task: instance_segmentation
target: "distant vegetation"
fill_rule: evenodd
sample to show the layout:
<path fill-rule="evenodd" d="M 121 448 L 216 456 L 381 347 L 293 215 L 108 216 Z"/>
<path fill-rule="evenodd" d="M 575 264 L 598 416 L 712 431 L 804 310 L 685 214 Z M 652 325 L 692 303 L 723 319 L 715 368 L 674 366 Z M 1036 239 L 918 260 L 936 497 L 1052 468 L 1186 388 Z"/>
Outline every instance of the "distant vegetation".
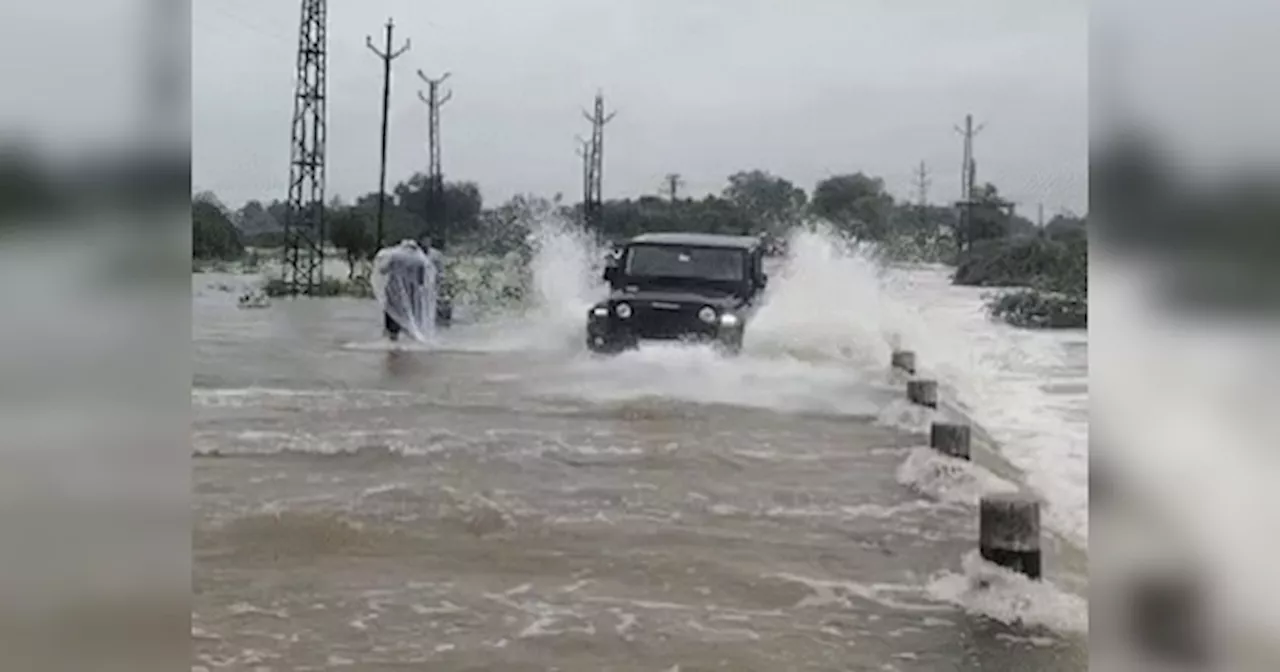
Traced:
<path fill-rule="evenodd" d="M 245 249 L 240 232 L 213 194 L 197 194 L 192 200 L 192 259 L 199 262 L 224 261 L 239 259 L 244 253 Z"/>
<path fill-rule="evenodd" d="M 959 243 L 953 282 L 960 285 L 1007 288 L 988 302 L 988 308 L 993 315 L 1015 326 L 1034 328 L 1082 328 L 1087 326 L 1088 286 L 1088 239 L 1085 219 L 1067 215 L 1058 215 L 1043 228 L 1018 226 L 993 186 L 987 185 L 976 191 L 967 234 Z"/>
<path fill-rule="evenodd" d="M 759 169 L 732 174 L 720 193 L 694 198 L 668 194 L 605 201 L 600 225 L 590 232 L 602 243 L 626 238 L 646 231 L 663 230 L 773 236 L 780 239 L 805 221 L 824 220 L 843 235 L 877 244 L 880 254 L 889 260 L 956 264 L 956 284 L 1024 288 L 993 301 L 993 314 L 1014 324 L 1031 327 L 1079 326 L 1085 323 L 1087 256 L 1083 220 L 1060 216 L 1043 230 L 1012 212 L 990 184 L 977 187 L 973 215 L 966 221 L 954 206 L 920 205 L 895 199 L 880 178 L 859 173 L 830 176 L 816 184 L 811 194 L 788 180 Z M 427 179 L 420 173 L 390 189 L 385 205 L 383 243 L 440 232 L 426 223 L 433 218 L 447 226 L 450 259 L 466 256 L 528 260 L 531 254 L 529 235 L 536 221 L 550 214 L 581 222 L 581 204 L 564 204 L 560 194 L 551 199 L 522 194 L 496 206 L 485 207 L 479 186 L 468 181 L 444 184 L 444 202 L 439 217 L 428 218 Z M 211 193 L 193 198 L 193 256 L 200 259 L 239 259 L 246 248 L 281 247 L 287 206 L 279 201 L 251 201 L 232 212 L 221 206 Z M 374 254 L 378 193 L 368 193 L 349 203 L 335 197 L 326 207 L 326 242 L 341 252 L 348 265 L 348 278 L 327 289 L 335 293 L 362 292 L 358 268 Z M 523 287 L 505 287 L 488 293 L 508 297 L 523 294 Z"/>

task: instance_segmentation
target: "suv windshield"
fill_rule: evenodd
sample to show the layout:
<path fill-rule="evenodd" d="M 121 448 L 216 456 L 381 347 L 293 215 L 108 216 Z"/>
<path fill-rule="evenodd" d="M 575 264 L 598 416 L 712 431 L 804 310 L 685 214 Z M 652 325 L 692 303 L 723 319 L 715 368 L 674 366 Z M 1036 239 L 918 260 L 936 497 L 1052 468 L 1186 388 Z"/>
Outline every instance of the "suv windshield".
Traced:
<path fill-rule="evenodd" d="M 693 279 L 726 282 L 741 282 L 745 280 L 745 252 L 737 249 L 723 248 L 686 247 L 663 245 L 632 245 L 627 253 L 625 265 L 625 275 L 636 277 L 655 277 Z"/>

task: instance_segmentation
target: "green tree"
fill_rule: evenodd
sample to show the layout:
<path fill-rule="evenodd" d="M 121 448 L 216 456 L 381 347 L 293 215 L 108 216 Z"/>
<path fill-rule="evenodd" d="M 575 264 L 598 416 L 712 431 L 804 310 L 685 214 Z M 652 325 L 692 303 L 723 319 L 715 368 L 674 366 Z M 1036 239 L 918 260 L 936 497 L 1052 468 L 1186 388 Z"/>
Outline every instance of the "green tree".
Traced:
<path fill-rule="evenodd" d="M 748 230 L 738 231 L 742 233 L 765 231 L 777 234 L 799 222 L 808 198 L 804 190 L 785 179 L 760 170 L 737 172 L 728 178 L 729 183 L 723 192 L 723 198 L 739 209 L 753 226 Z"/>
<path fill-rule="evenodd" d="M 460 242 L 475 234 L 480 214 L 483 209 L 483 199 L 478 185 L 472 182 L 446 182 L 442 188 L 443 201 L 438 214 L 431 213 L 429 199 L 429 181 L 425 173 L 416 173 L 393 188 L 394 202 L 399 211 L 396 216 L 397 221 L 410 228 L 403 237 L 418 238 L 425 234 L 440 236 L 439 220 L 443 220 L 450 242 Z"/>
<path fill-rule="evenodd" d="M 368 218 L 363 211 L 354 207 L 340 207 L 329 210 L 327 225 L 330 243 L 343 252 L 349 267 L 349 279 L 354 279 L 356 262 L 360 259 L 368 257 L 376 252 L 374 236 Z"/>
<path fill-rule="evenodd" d="M 815 186 L 811 209 L 814 214 L 831 222 L 839 228 L 862 240 L 883 241 L 890 237 L 894 216 L 895 203 L 892 196 L 886 191 L 884 181 L 880 178 L 859 173 L 832 176 L 821 181 Z"/>
<path fill-rule="evenodd" d="M 250 200 L 234 213 L 234 221 L 241 233 L 246 236 L 254 236 L 259 234 L 283 230 L 283 222 L 275 219 L 264 204 L 257 200 Z"/>
<path fill-rule="evenodd" d="M 554 203 L 544 198 L 522 194 L 518 194 L 498 207 L 484 211 L 481 216 L 477 234 L 471 238 L 479 249 L 492 254 L 505 255 L 511 252 L 519 252 L 527 257 L 529 250 L 529 236 L 538 222 L 554 215 L 556 207 Z"/>
<path fill-rule="evenodd" d="M 968 218 L 961 218 L 965 222 L 964 230 L 959 237 L 967 248 L 982 241 L 1000 239 L 1008 236 L 1012 229 L 1011 204 L 1000 196 L 996 187 L 990 183 L 975 186 L 971 199 L 973 203 Z"/>
<path fill-rule="evenodd" d="M 209 260 L 229 260 L 239 258 L 245 251 L 238 231 L 222 205 L 212 194 L 205 192 L 192 197 L 192 254 L 194 259 Z"/>

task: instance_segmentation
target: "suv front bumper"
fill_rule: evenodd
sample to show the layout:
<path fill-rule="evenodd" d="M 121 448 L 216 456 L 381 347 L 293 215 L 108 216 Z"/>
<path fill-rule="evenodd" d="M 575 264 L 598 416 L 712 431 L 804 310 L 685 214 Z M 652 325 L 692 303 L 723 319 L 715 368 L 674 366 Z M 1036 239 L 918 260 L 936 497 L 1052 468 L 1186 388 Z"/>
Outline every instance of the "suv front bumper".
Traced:
<path fill-rule="evenodd" d="M 733 346 L 741 345 L 743 332 L 742 322 L 735 320 L 731 325 L 719 322 L 708 323 L 696 318 L 656 320 L 634 316 L 625 320 L 612 315 L 599 316 L 593 312 L 588 318 L 587 343 L 594 350 L 618 350 L 636 347 L 640 341 L 682 341 L 702 343 L 721 343 Z"/>

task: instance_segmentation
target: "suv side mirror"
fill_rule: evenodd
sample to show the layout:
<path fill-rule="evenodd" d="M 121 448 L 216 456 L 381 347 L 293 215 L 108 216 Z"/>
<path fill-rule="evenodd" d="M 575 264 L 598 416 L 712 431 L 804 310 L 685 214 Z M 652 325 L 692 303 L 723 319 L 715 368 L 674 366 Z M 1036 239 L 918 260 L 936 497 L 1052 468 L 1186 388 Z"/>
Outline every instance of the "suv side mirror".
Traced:
<path fill-rule="evenodd" d="M 607 265 L 603 272 L 603 280 L 611 285 L 615 283 L 618 276 L 619 268 L 614 265 Z"/>
<path fill-rule="evenodd" d="M 763 289 L 767 287 L 769 278 L 768 274 L 762 272 L 759 275 L 757 282 L 760 288 Z"/>

